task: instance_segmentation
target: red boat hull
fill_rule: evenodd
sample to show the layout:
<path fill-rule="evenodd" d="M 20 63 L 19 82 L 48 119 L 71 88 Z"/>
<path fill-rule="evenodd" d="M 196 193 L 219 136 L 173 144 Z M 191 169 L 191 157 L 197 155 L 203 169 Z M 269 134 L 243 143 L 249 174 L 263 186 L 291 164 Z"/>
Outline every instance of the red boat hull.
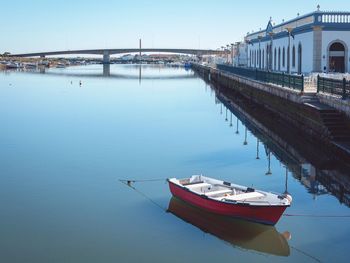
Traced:
<path fill-rule="evenodd" d="M 278 221 L 282 215 L 285 210 L 288 206 L 256 206 L 248 204 L 236 203 L 228 203 L 210 199 L 205 196 L 194 193 L 183 187 L 177 185 L 169 181 L 169 187 L 172 195 L 177 197 L 193 205 L 201 208 L 213 213 L 240 218 L 252 221 L 270 225 L 275 225 Z"/>

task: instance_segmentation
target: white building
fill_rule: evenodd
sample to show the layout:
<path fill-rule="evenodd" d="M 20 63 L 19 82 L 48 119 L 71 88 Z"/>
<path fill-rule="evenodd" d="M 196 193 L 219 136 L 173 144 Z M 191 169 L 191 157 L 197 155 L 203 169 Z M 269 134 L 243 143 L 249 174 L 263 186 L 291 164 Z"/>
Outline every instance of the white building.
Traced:
<path fill-rule="evenodd" d="M 325 12 L 317 10 L 315 12 L 307 14 L 277 25 L 272 25 L 271 18 L 265 30 L 249 34 L 244 38 L 248 46 L 247 50 L 248 60 L 248 67 L 274 71 L 279 71 L 303 74 L 313 72 L 350 72 L 350 56 L 349 52 L 350 42 L 350 12 Z"/>
<path fill-rule="evenodd" d="M 237 43 L 233 45 L 232 49 L 233 61 L 233 65 L 236 66 L 246 67 L 248 64 L 247 49 L 248 51 L 248 44 L 246 43 L 237 42 Z"/>

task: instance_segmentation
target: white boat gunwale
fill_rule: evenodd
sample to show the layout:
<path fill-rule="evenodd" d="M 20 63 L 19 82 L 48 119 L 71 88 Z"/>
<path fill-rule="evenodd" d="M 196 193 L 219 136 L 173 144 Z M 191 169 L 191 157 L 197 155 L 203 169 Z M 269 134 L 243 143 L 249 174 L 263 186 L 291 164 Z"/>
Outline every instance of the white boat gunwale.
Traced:
<path fill-rule="evenodd" d="M 288 207 L 291 205 L 291 201 L 286 195 L 258 190 L 253 188 L 240 185 L 207 177 L 200 175 L 194 175 L 189 178 L 178 179 L 176 178 L 168 178 L 168 182 L 172 183 L 181 188 L 191 193 L 199 196 L 205 199 L 209 199 L 216 202 L 230 204 L 235 205 L 239 205 L 263 207 Z M 239 190 L 243 193 L 237 194 L 234 193 L 230 196 L 237 196 L 252 193 L 259 193 L 255 197 L 243 199 L 234 200 L 234 198 L 229 198 L 229 196 L 212 197 L 216 194 L 206 194 L 211 192 L 199 192 L 192 189 L 197 185 L 201 186 L 198 184 L 202 184 L 202 186 L 211 186 L 216 187 L 216 186 L 225 187 L 234 190 L 234 189 Z M 274 198 L 280 202 L 276 203 L 268 201 L 269 197 Z M 264 196 L 265 200 L 253 200 L 253 198 L 262 198 Z M 196 178 L 200 179 L 196 182 L 192 182 Z M 183 184 L 184 181 L 188 181 L 188 183 Z"/>

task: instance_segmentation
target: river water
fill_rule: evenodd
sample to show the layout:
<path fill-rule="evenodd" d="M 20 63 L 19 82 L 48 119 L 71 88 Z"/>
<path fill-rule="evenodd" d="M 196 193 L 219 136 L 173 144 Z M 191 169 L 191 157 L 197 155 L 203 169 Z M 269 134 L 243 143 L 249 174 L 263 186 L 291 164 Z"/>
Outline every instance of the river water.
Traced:
<path fill-rule="evenodd" d="M 50 69 L 43 72 L 0 72 L 0 262 L 235 262 L 348 262 L 350 242 L 349 171 L 336 165 L 324 166 L 308 162 L 306 157 L 291 150 L 286 152 L 280 151 L 274 137 L 256 131 L 252 123 L 217 97 L 214 89 L 189 70 L 161 66 L 115 65 L 103 69 L 101 64 L 60 69 Z M 274 228 L 208 214 L 171 197 L 165 178 L 174 177 L 186 177 L 193 174 L 201 174 L 269 191 L 280 192 L 288 191 L 293 197 L 293 203 Z M 136 182 L 129 186 L 118 181 L 122 179 L 144 180 L 159 179 L 155 181 Z"/>

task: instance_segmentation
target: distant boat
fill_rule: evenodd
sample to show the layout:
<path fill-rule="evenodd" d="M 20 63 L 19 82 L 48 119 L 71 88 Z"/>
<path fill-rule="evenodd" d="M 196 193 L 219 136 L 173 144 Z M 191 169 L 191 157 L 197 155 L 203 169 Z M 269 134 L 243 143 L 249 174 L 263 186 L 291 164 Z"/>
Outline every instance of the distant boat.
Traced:
<path fill-rule="evenodd" d="M 58 63 L 56 66 L 56 68 L 66 68 L 66 65 L 62 63 Z"/>
<path fill-rule="evenodd" d="M 37 63 L 25 63 L 24 66 L 26 68 L 31 68 L 29 69 L 36 68 L 37 67 Z"/>
<path fill-rule="evenodd" d="M 255 189 L 218 180 L 200 175 L 194 175 L 189 178 L 183 179 L 178 179 L 174 178 L 168 179 L 170 190 L 173 195 L 193 205 L 211 212 L 223 215 L 239 218 L 270 225 L 275 225 L 282 215 L 286 208 L 290 206 L 292 199 L 291 195 L 283 194 L 276 194 Z"/>
<path fill-rule="evenodd" d="M 23 65 L 21 63 L 17 62 L 10 62 L 5 65 L 7 69 L 16 69 L 23 68 Z"/>
<path fill-rule="evenodd" d="M 287 240 L 289 240 L 291 236 L 290 232 L 279 233 L 274 226 L 265 225 L 211 213 L 191 205 L 175 197 L 172 197 L 169 203 L 168 209 L 167 211 L 207 233 L 211 234 L 233 245 L 241 248 L 279 256 L 290 256 L 290 248 Z"/>

